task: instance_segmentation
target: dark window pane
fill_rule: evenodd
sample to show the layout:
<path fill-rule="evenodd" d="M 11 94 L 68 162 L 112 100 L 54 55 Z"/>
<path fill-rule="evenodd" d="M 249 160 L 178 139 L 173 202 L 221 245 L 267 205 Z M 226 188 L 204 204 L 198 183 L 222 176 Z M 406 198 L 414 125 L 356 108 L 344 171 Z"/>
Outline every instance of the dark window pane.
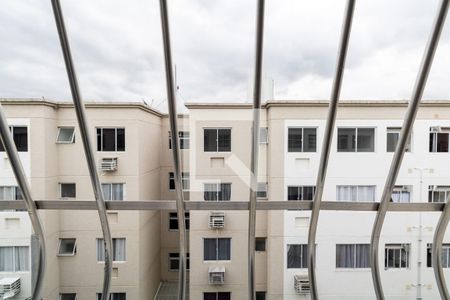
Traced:
<path fill-rule="evenodd" d="M 102 133 L 101 135 L 102 130 L 101 128 L 97 128 L 97 151 L 102 151 L 101 145 L 102 135 Z"/>
<path fill-rule="evenodd" d="M 355 145 L 356 129 L 354 128 L 338 128 L 338 152 L 355 152 Z"/>
<path fill-rule="evenodd" d="M 230 260 L 231 258 L 231 239 L 229 238 L 219 238 L 218 241 L 218 260 Z"/>
<path fill-rule="evenodd" d="M 229 201 L 231 198 L 231 184 L 229 183 L 223 183 L 225 184 L 220 184 L 220 190 L 218 193 L 218 200 L 221 201 Z"/>
<path fill-rule="evenodd" d="M 221 152 L 227 152 L 231 151 L 231 129 L 218 129 L 218 151 Z"/>
<path fill-rule="evenodd" d="M 63 293 L 65 294 L 60 294 L 60 300 L 75 300 L 76 298 L 76 294 L 74 293 Z"/>
<path fill-rule="evenodd" d="M 217 239 L 213 238 L 205 238 L 204 241 L 204 259 L 205 261 L 210 260 L 217 260 Z"/>
<path fill-rule="evenodd" d="M 175 190 L 175 183 L 174 174 L 173 172 L 169 172 L 169 189 L 171 190 Z"/>
<path fill-rule="evenodd" d="M 394 152 L 395 150 L 395 148 L 398 142 L 399 137 L 399 133 L 388 132 L 387 135 L 387 152 Z"/>
<path fill-rule="evenodd" d="M 217 150 L 217 129 L 204 129 L 204 151 L 207 152 L 216 152 Z"/>
<path fill-rule="evenodd" d="M 117 151 L 125 151 L 125 129 L 123 128 L 118 128 L 117 131 Z"/>
<path fill-rule="evenodd" d="M 438 133 L 437 136 L 437 152 L 448 152 L 449 134 L 447 133 Z"/>
<path fill-rule="evenodd" d="M 427 246 L 427 267 L 432 267 L 432 246 L 433 245 L 429 244 Z"/>
<path fill-rule="evenodd" d="M 374 152 L 374 139 L 375 129 L 373 128 L 359 128 L 358 130 L 357 145 L 357 151 L 360 152 Z"/>
<path fill-rule="evenodd" d="M 116 142 L 115 135 L 115 129 L 104 129 L 106 128 L 102 129 L 102 138 L 103 146 L 101 150 L 102 151 L 116 151 L 115 146 L 115 140 Z"/>
<path fill-rule="evenodd" d="M 300 200 L 299 195 L 299 187 L 288 187 L 288 200 Z"/>
<path fill-rule="evenodd" d="M 256 300 L 265 300 L 266 298 L 266 292 L 260 291 L 259 293 L 257 290 L 256 295 Z"/>
<path fill-rule="evenodd" d="M 231 293 L 229 292 L 219 292 L 218 295 L 217 300 L 230 300 L 231 298 Z"/>
<path fill-rule="evenodd" d="M 306 268 L 307 266 L 307 245 L 301 244 L 298 244 L 294 245 L 288 245 L 287 256 L 287 268 Z"/>
<path fill-rule="evenodd" d="M 315 187 L 313 186 L 304 186 L 303 189 L 303 196 L 302 200 L 311 201 L 315 198 L 314 197 Z"/>
<path fill-rule="evenodd" d="M 258 251 L 266 251 L 266 238 L 256 238 L 255 243 L 255 250 Z"/>
<path fill-rule="evenodd" d="M 203 299 L 206 300 L 217 300 L 217 293 L 213 292 L 206 292 L 202 295 L 204 295 Z"/>
<path fill-rule="evenodd" d="M 27 148 L 28 143 L 27 138 L 27 127 L 13 127 L 13 138 L 18 151 L 20 152 L 24 152 L 28 151 L 28 146 Z"/>
<path fill-rule="evenodd" d="M 62 183 L 61 186 L 61 197 L 64 198 L 75 198 L 76 196 L 76 184 L 72 183 Z"/>
<path fill-rule="evenodd" d="M 288 152 L 302 152 L 302 128 L 289 128 L 288 131 Z"/>
<path fill-rule="evenodd" d="M 317 140 L 316 133 L 316 129 L 314 128 L 305 128 L 304 131 L 304 137 L 303 148 L 303 152 L 316 152 L 316 138 Z"/>

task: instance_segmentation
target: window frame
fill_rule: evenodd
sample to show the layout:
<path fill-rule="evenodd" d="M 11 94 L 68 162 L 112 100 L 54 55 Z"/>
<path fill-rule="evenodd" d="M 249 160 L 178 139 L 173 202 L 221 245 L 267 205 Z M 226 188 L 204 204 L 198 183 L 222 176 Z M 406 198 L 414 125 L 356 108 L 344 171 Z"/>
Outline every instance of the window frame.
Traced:
<path fill-rule="evenodd" d="M 204 300 L 206 295 L 208 294 L 210 295 L 214 294 L 215 296 L 215 300 L 219 300 L 219 294 L 227 294 L 228 297 L 229 295 L 229 299 L 233 299 L 231 297 L 232 293 L 230 292 L 225 292 L 219 291 L 221 292 L 203 292 L 203 300 Z"/>
<path fill-rule="evenodd" d="M 224 262 L 231 261 L 232 257 L 232 238 L 230 237 L 204 237 L 203 240 L 203 262 L 220 262 L 218 261 Z M 224 240 L 226 239 L 230 240 L 229 241 L 229 248 L 230 246 L 229 253 L 229 259 L 219 259 L 219 240 Z M 206 240 L 215 240 L 215 259 L 206 259 L 205 256 L 205 244 Z"/>
<path fill-rule="evenodd" d="M 385 258 L 384 256 L 385 262 L 385 270 L 397 269 L 404 270 L 410 269 L 410 255 L 411 245 L 408 243 L 398 243 L 394 244 L 388 243 L 390 244 L 385 244 Z M 390 267 L 388 266 L 389 262 L 389 252 L 392 251 L 399 251 L 399 267 Z M 406 255 L 406 266 L 402 268 L 402 256 L 403 250 L 405 251 Z M 395 252 L 393 252 L 394 256 L 394 264 L 396 264 L 395 261 Z"/>
<path fill-rule="evenodd" d="M 205 142 L 203 141 L 203 152 L 206 153 L 227 153 L 232 152 L 233 147 L 232 146 L 232 127 L 204 127 L 203 130 L 203 139 L 204 141 L 205 135 L 205 130 L 216 130 L 216 141 L 215 150 L 205 150 Z M 229 130 L 230 134 L 230 145 L 229 150 L 225 150 L 219 151 L 219 131 L 221 130 Z"/>
<path fill-rule="evenodd" d="M 395 149 L 399 139 L 401 130 L 401 127 L 389 126 L 390 127 L 386 127 L 386 151 L 387 153 L 391 153 L 395 152 Z M 394 146 L 394 148 L 391 152 L 389 149 L 388 140 L 388 136 L 389 134 L 393 134 L 397 135 L 397 141 Z M 411 131 L 406 147 L 405 152 L 412 152 L 412 148 L 413 142 L 412 144 L 413 138 L 412 139 L 413 134 Z"/>
<path fill-rule="evenodd" d="M 443 260 L 443 268 L 450 268 L 450 245 L 449 243 L 445 243 L 443 244 L 442 245 L 442 253 L 446 255 L 447 257 L 446 265 L 445 265 Z M 427 243 L 427 250 L 426 267 L 429 268 L 433 268 L 432 263 L 433 265 L 432 254 L 432 243 Z"/>
<path fill-rule="evenodd" d="M 377 127 L 375 126 L 338 126 L 336 130 L 337 140 L 336 144 L 336 148 L 338 153 L 376 153 L 377 151 Z M 354 129 L 355 131 L 355 135 L 354 144 L 355 146 L 354 151 L 350 151 L 342 150 L 339 149 L 339 130 L 341 130 L 342 129 Z M 358 131 L 362 129 L 373 129 L 373 151 L 359 151 L 358 148 Z"/>
<path fill-rule="evenodd" d="M 362 184 L 360 185 L 336 185 L 336 201 L 341 202 L 351 202 L 370 203 L 375 203 L 377 198 L 377 186 L 375 185 L 366 185 Z M 349 200 L 339 200 L 338 194 L 339 196 L 338 188 L 340 187 L 347 187 L 356 188 L 356 199 L 355 201 Z M 374 197 L 373 201 L 361 201 L 359 197 L 359 189 L 363 187 L 373 187 L 374 191 L 373 192 Z"/>
<path fill-rule="evenodd" d="M 181 150 L 189 150 L 190 148 L 190 131 L 182 130 L 180 131 L 178 131 L 179 143 L 180 147 L 178 148 Z M 168 131 L 168 137 L 169 145 L 169 149 L 173 149 L 172 148 L 171 131 Z M 187 137 L 186 135 L 187 132 Z"/>
<path fill-rule="evenodd" d="M 69 296 L 73 295 L 75 296 L 74 300 L 78 299 L 77 298 L 77 293 L 59 293 L 59 300 L 63 300 L 63 296 Z"/>
<path fill-rule="evenodd" d="M 27 125 L 9 125 L 9 130 L 17 150 L 17 152 L 29 152 L 29 144 L 30 146 L 29 137 L 29 126 Z M 21 150 L 23 146 L 19 147 L 17 144 L 16 137 L 14 136 L 15 132 L 15 128 L 25 128 L 26 130 L 26 144 L 25 146 L 26 150 Z M 0 136 L 0 152 L 4 152 L 6 153 L 2 142 Z"/>
<path fill-rule="evenodd" d="M 315 194 L 316 190 L 316 186 L 314 185 L 288 185 L 287 187 L 286 194 L 287 192 L 286 197 L 287 201 L 314 201 Z M 302 198 L 306 194 L 305 192 L 305 188 L 312 188 L 313 190 L 313 195 L 312 199 L 293 199 L 289 199 L 289 188 L 297 188 L 297 198 L 299 198 L 300 195 L 302 195 Z M 300 192 L 301 189 L 301 194 Z"/>
<path fill-rule="evenodd" d="M 450 128 L 446 127 L 434 126 L 430 126 L 429 131 L 429 142 L 428 153 L 449 153 L 450 151 Z M 439 135 L 440 135 L 443 134 L 447 135 L 447 151 L 438 151 L 438 145 Z"/>
<path fill-rule="evenodd" d="M 307 259 L 308 253 L 308 244 L 297 244 L 291 243 L 293 244 L 286 244 L 286 268 L 289 269 L 307 269 L 308 267 L 308 257 Z M 290 267 L 289 260 L 289 256 L 288 254 L 291 246 L 300 246 L 300 267 Z M 302 264 L 305 261 L 306 266 Z M 306 260 L 305 258 L 306 255 Z M 293 264 L 292 262 L 291 265 Z"/>
<path fill-rule="evenodd" d="M 77 239 L 75 238 L 59 238 L 59 240 L 57 256 L 63 256 L 61 257 L 68 256 L 75 256 L 77 251 Z M 72 253 L 61 253 L 61 248 L 62 240 L 74 240 L 74 244 L 73 248 Z"/>
<path fill-rule="evenodd" d="M 115 298 L 114 297 L 118 295 L 116 294 L 123 294 L 125 295 L 125 299 L 127 299 L 127 293 L 125 292 L 111 292 L 110 295 L 109 300 L 115 300 Z M 96 296 L 97 296 L 97 300 L 101 300 L 102 294 L 103 293 L 97 293 Z"/>
<path fill-rule="evenodd" d="M 218 183 L 204 183 L 203 186 L 203 197 L 204 201 L 212 201 L 216 202 L 223 201 L 231 201 L 232 195 L 232 183 L 230 182 L 222 182 Z M 227 200 L 221 199 L 219 199 L 219 195 L 221 195 L 222 185 L 229 185 L 230 187 L 230 199 L 225 199 Z M 216 194 L 216 200 L 207 200 L 205 196 L 206 195 L 205 193 L 207 192 L 215 192 Z M 216 186 L 216 190 L 214 191 L 206 191 L 206 185 L 214 185 Z M 220 189 L 219 187 L 220 185 Z"/>
<path fill-rule="evenodd" d="M 255 240 L 255 251 L 258 252 L 266 252 L 267 250 L 267 237 L 256 237 Z M 258 242 L 263 242 L 263 249 L 258 249 Z"/>
<path fill-rule="evenodd" d="M 168 215 L 168 231 L 179 231 L 179 225 L 178 221 L 177 212 L 169 212 Z M 190 212 L 185 212 L 185 227 L 186 231 L 189 231 L 190 229 Z M 171 228 L 171 221 L 176 221 L 177 223 L 177 228 Z"/>
<path fill-rule="evenodd" d="M 117 262 L 122 263 L 127 262 L 127 241 L 126 237 L 119 237 L 117 238 L 112 238 L 112 259 L 115 264 Z M 115 246 L 115 241 L 119 239 L 123 239 L 125 241 L 124 246 L 124 260 L 115 260 L 116 255 Z M 103 241 L 103 238 L 96 238 L 95 243 L 96 241 L 96 252 L 97 258 L 96 256 L 97 263 L 105 263 L 104 252 L 102 254 L 103 260 L 98 260 L 100 252 L 99 251 L 98 242 L 99 240 Z"/>
<path fill-rule="evenodd" d="M 395 185 L 391 195 L 391 201 L 397 203 L 410 203 L 412 202 L 412 198 L 413 186 L 411 185 Z M 409 194 L 408 201 L 409 202 L 404 202 L 394 201 L 392 194 L 397 192 L 400 192 L 400 195 L 407 193 Z"/>
<path fill-rule="evenodd" d="M 370 269 L 370 252 L 366 253 L 368 254 L 368 266 L 364 267 L 357 267 L 357 256 L 358 258 L 357 251 L 357 247 L 358 245 L 363 246 L 367 246 L 370 250 L 370 244 L 362 243 L 345 243 L 341 244 L 336 244 L 335 247 L 336 260 L 335 263 L 336 270 L 359 270 Z M 348 266 L 342 267 L 338 266 L 338 246 L 352 246 L 353 250 L 353 255 L 352 266 Z"/>
<path fill-rule="evenodd" d="M 266 125 L 266 127 L 260 127 L 259 130 L 259 144 L 269 144 L 269 129 Z M 265 137 L 265 139 L 261 138 L 264 137 Z"/>
<path fill-rule="evenodd" d="M 268 182 L 258 182 L 257 185 L 256 197 L 259 199 L 268 199 Z M 264 186 L 264 189 L 260 189 L 261 186 Z M 263 193 L 264 193 L 264 195 L 260 194 Z"/>
<path fill-rule="evenodd" d="M 59 182 L 59 198 L 62 199 L 76 199 L 76 183 L 74 182 Z M 62 194 L 62 186 L 65 185 L 71 185 L 72 183 L 75 187 L 75 193 L 74 197 L 63 197 Z"/>
<path fill-rule="evenodd" d="M 13 262 L 12 267 L 13 265 L 13 270 L 0 270 L 0 274 L 3 273 L 27 273 L 31 272 L 31 255 L 30 250 L 31 246 L 29 245 L 18 245 L 6 246 L 1 245 L 0 248 L 12 248 L 12 258 Z M 28 269 L 26 270 L 19 270 L 17 269 L 16 260 L 16 248 L 18 248 L 19 247 L 24 247 L 28 248 L 27 254 L 28 262 Z"/>
<path fill-rule="evenodd" d="M 101 184 L 102 190 L 102 194 L 103 192 L 103 186 L 105 185 L 109 185 L 110 188 L 109 188 L 111 196 L 113 195 L 113 185 L 122 185 L 122 193 L 123 199 L 104 199 L 106 198 L 104 194 L 103 197 L 104 201 L 125 201 L 126 197 L 126 188 L 125 190 L 126 184 L 123 182 L 102 182 Z"/>
<path fill-rule="evenodd" d="M 428 188 L 428 203 L 446 203 L 448 200 L 450 196 L 450 186 L 429 185 Z M 437 192 L 442 193 L 444 193 L 444 197 L 447 201 L 441 202 L 443 201 L 434 201 L 435 195 L 433 194 Z M 431 198 L 430 200 L 430 196 L 431 194 Z"/>
<path fill-rule="evenodd" d="M 190 191 L 190 172 L 182 172 L 182 183 L 183 191 Z M 175 176 L 174 172 L 169 172 L 168 190 L 171 191 L 176 191 L 175 184 Z M 172 180 L 174 188 L 171 188 L 172 184 Z"/>
<path fill-rule="evenodd" d="M 168 252 L 168 271 L 171 272 L 177 272 L 179 271 L 179 267 L 177 269 L 175 269 L 171 268 L 171 262 L 174 261 L 178 261 L 178 267 L 179 265 L 179 256 L 179 252 Z M 186 271 L 190 271 L 190 253 L 188 252 L 186 252 Z M 171 254 L 176 255 L 178 255 L 178 256 L 171 257 Z"/>
<path fill-rule="evenodd" d="M 56 140 L 56 144 L 71 144 L 75 143 L 75 127 L 73 126 L 60 126 L 56 127 L 58 128 Z M 73 129 L 70 141 L 62 141 L 59 139 L 61 131 L 61 129 Z"/>
<path fill-rule="evenodd" d="M 96 127 L 97 147 L 97 152 L 125 152 L 126 150 L 126 128 L 124 127 Z M 103 142 L 103 130 L 105 129 L 113 129 L 115 130 L 114 135 L 114 149 L 116 150 L 102 150 L 104 149 Z M 123 150 L 117 150 L 118 148 L 118 132 L 119 128 L 123 130 L 124 140 L 124 145 Z M 99 140 L 99 129 L 100 131 L 100 145 L 98 144 Z"/>
<path fill-rule="evenodd" d="M 287 132 L 287 152 L 290 153 L 317 153 L 318 149 L 318 127 L 316 126 L 289 126 Z M 289 143 L 289 131 L 292 129 L 301 129 L 301 149 L 300 151 L 296 151 L 290 150 Z M 315 133 L 315 147 L 314 151 L 304 151 L 305 149 L 305 141 L 304 136 L 305 138 L 305 132 L 304 134 L 305 129 L 314 129 Z"/>

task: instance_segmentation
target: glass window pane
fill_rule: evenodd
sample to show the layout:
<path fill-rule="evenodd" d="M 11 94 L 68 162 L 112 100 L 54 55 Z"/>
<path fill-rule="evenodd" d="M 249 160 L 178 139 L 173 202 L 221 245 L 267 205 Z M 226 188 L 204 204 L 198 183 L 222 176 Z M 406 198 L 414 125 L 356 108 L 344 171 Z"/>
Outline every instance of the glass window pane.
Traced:
<path fill-rule="evenodd" d="M 103 128 L 102 131 L 102 140 L 103 146 L 101 150 L 102 151 L 116 151 L 116 130 L 113 128 Z"/>
<path fill-rule="evenodd" d="M 17 148 L 18 152 L 24 152 L 28 151 L 27 127 L 18 126 L 14 126 L 13 129 L 13 139 Z"/>
<path fill-rule="evenodd" d="M 74 141 L 74 127 L 59 127 L 58 130 L 57 142 L 60 143 L 73 143 Z"/>
<path fill-rule="evenodd" d="M 74 183 L 62 183 L 60 184 L 61 192 L 61 198 L 75 198 L 76 196 L 76 184 Z"/>
<path fill-rule="evenodd" d="M 124 200 L 123 185 L 124 184 L 119 183 L 117 184 L 112 184 L 112 191 L 111 200 Z"/>
<path fill-rule="evenodd" d="M 14 247 L 15 255 L 15 271 L 29 271 L 30 269 L 29 248 L 28 246 L 16 246 Z"/>
<path fill-rule="evenodd" d="M 266 251 L 266 238 L 256 238 L 255 241 L 255 250 L 258 251 Z"/>
<path fill-rule="evenodd" d="M 217 201 L 218 193 L 217 189 L 218 190 L 219 189 L 218 184 L 214 184 L 206 183 L 208 184 L 204 184 L 204 200 L 207 201 Z"/>
<path fill-rule="evenodd" d="M 212 260 L 217 260 L 217 239 L 215 238 L 205 238 L 204 241 L 204 259 L 205 261 Z"/>
<path fill-rule="evenodd" d="M 217 129 L 204 129 L 204 151 L 207 152 L 216 152 L 217 150 Z"/>
<path fill-rule="evenodd" d="M 76 239 L 72 238 L 69 239 L 67 238 L 63 239 L 60 239 L 60 245 L 58 254 L 63 254 L 61 255 L 67 254 L 65 255 L 69 254 L 71 255 L 75 253 L 75 249 Z"/>
<path fill-rule="evenodd" d="M 303 152 L 316 152 L 316 138 L 317 140 L 316 133 L 316 128 L 305 128 L 304 131 L 304 137 L 303 148 Z"/>
<path fill-rule="evenodd" d="M 218 192 L 218 200 L 221 201 L 229 201 L 231 198 L 231 184 L 229 183 L 223 183 L 219 185 L 220 189 Z"/>
<path fill-rule="evenodd" d="M 125 151 L 125 129 L 123 128 L 118 128 L 117 131 L 117 151 Z"/>
<path fill-rule="evenodd" d="M 398 142 L 399 137 L 399 133 L 395 132 L 388 132 L 387 135 L 387 152 L 394 152 L 395 150 L 395 148 Z"/>
<path fill-rule="evenodd" d="M 76 300 L 76 294 L 74 293 L 63 293 L 65 294 L 60 294 L 60 300 Z"/>
<path fill-rule="evenodd" d="M 299 193 L 299 187 L 295 186 L 291 186 L 289 187 L 288 188 L 288 200 L 300 200 Z"/>
<path fill-rule="evenodd" d="M 109 201 L 113 199 L 112 198 L 111 184 L 107 183 L 103 183 L 102 186 L 103 197 L 105 201 Z"/>
<path fill-rule="evenodd" d="M 302 128 L 289 128 L 288 131 L 288 152 L 302 152 Z"/>
<path fill-rule="evenodd" d="M 449 138 L 449 134 L 447 133 L 437 133 L 437 152 L 448 152 Z"/>
<path fill-rule="evenodd" d="M 337 140 L 338 146 L 338 152 L 355 152 L 356 148 L 355 149 L 356 129 L 354 128 L 338 128 L 338 142 Z"/>
<path fill-rule="evenodd" d="M 229 238 L 219 238 L 218 241 L 218 260 L 230 260 L 231 258 L 231 239 Z"/>
<path fill-rule="evenodd" d="M 360 152 L 374 152 L 374 147 L 375 129 L 373 128 L 358 128 L 357 147 L 357 151 Z"/>
<path fill-rule="evenodd" d="M 227 152 L 231 151 L 231 129 L 218 129 L 218 151 L 221 152 Z"/>
<path fill-rule="evenodd" d="M 231 293 L 229 292 L 218 292 L 217 299 L 218 300 L 230 300 L 231 298 Z"/>

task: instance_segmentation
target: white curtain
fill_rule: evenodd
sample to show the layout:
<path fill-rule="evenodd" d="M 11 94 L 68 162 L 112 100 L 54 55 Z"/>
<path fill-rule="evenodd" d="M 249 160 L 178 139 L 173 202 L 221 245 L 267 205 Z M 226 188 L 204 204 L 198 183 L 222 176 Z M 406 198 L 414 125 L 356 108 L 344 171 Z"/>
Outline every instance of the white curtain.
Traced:
<path fill-rule="evenodd" d="M 14 187 L 10 186 L 0 186 L 0 200 L 15 200 L 14 197 Z"/>
<path fill-rule="evenodd" d="M 0 247 L 0 271 L 14 271 L 14 258 L 13 260 L 14 255 L 13 251 L 13 247 Z"/>
<path fill-rule="evenodd" d="M 225 201 L 226 201 L 230 200 L 231 196 L 231 184 L 229 183 L 225 183 L 220 185 L 220 190 L 218 200 Z"/>
<path fill-rule="evenodd" d="M 204 186 L 204 200 L 207 201 L 216 201 L 217 199 L 217 194 L 218 184 L 205 183 Z"/>
<path fill-rule="evenodd" d="M 113 260 L 116 261 L 125 261 L 126 259 L 126 242 L 125 238 L 117 238 L 113 239 Z"/>
<path fill-rule="evenodd" d="M 29 271 L 30 269 L 29 256 L 29 247 L 27 246 L 16 246 L 15 248 L 14 246 L 15 252 L 15 271 Z"/>
<path fill-rule="evenodd" d="M 97 261 L 104 261 L 105 259 L 105 251 L 103 239 L 97 239 Z"/>
<path fill-rule="evenodd" d="M 356 186 L 337 186 L 337 200 L 340 201 L 357 201 L 357 193 Z"/>
<path fill-rule="evenodd" d="M 358 202 L 374 202 L 375 200 L 375 186 L 358 186 Z"/>
<path fill-rule="evenodd" d="M 355 245 L 349 244 L 342 244 L 340 245 L 336 245 L 336 267 L 339 268 L 354 268 L 354 262 L 355 252 L 354 254 L 355 249 Z"/>
<path fill-rule="evenodd" d="M 410 192 L 408 191 L 393 191 L 392 196 L 392 198 L 391 196 L 393 202 L 404 203 L 409 203 L 410 201 Z"/>
<path fill-rule="evenodd" d="M 370 257 L 370 245 L 368 244 L 356 244 L 355 247 L 355 252 L 356 256 L 355 263 L 356 263 L 355 268 L 369 268 L 370 266 L 369 255 Z"/>
<path fill-rule="evenodd" d="M 112 184 L 112 196 L 111 200 L 122 200 L 124 199 L 123 192 L 123 184 Z"/>
<path fill-rule="evenodd" d="M 108 201 L 112 199 L 111 190 L 111 184 L 102 184 L 103 197 L 105 201 Z"/>

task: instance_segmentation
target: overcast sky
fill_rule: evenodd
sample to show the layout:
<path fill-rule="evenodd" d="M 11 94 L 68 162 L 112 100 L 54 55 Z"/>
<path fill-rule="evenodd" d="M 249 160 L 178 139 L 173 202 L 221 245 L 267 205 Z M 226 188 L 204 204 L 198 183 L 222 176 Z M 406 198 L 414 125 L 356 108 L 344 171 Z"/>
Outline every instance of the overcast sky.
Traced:
<path fill-rule="evenodd" d="M 165 87 L 159 7 L 158 0 L 61 0 L 82 94 L 85 100 L 118 101 L 147 101 L 162 110 L 165 106 Z M 256 0 L 168 0 L 171 25 L 174 61 L 176 65 L 180 99 L 186 102 L 209 101 L 247 101 L 253 66 Z M 439 0 L 357 0 L 341 99 L 409 99 Z M 345 0 L 266 0 L 266 13 L 264 51 L 264 75 L 274 81 L 274 99 L 329 99 L 339 35 L 345 6 Z M 0 19 L 0 98 L 13 97 L 42 97 L 58 100 L 71 100 L 69 89 L 51 7 L 50 0 L 1 0 Z M 424 99 L 450 99 L 450 20 L 447 20 L 430 75 Z"/>

